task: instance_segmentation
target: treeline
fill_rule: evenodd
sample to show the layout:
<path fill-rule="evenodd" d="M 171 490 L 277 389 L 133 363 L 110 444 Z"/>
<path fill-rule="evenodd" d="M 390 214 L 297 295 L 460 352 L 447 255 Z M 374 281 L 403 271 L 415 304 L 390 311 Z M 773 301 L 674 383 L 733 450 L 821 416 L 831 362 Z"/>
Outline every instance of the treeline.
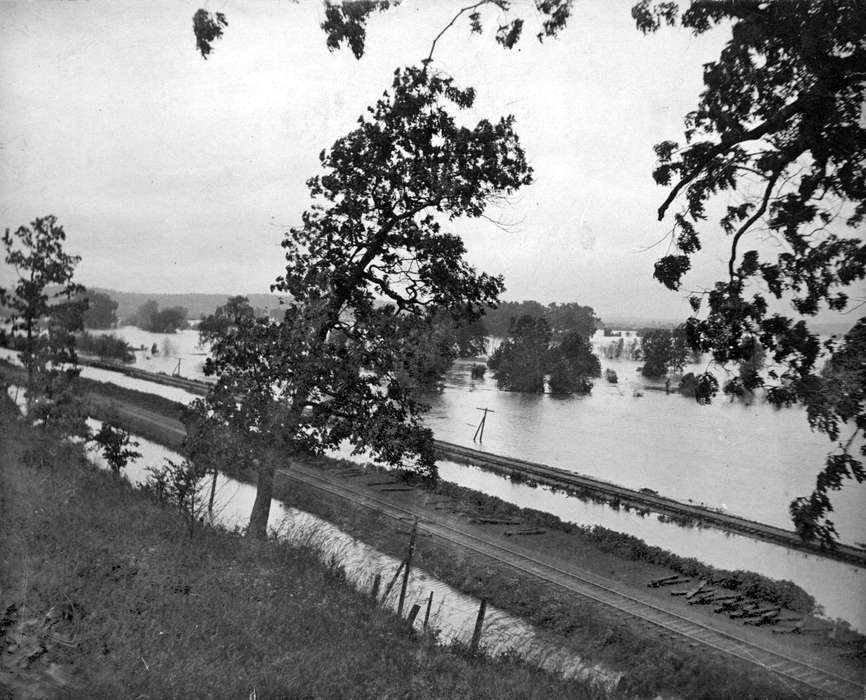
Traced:
<path fill-rule="evenodd" d="M 517 302 L 501 301 L 495 309 L 488 309 L 482 320 L 486 335 L 505 337 L 511 328 L 512 321 L 524 316 L 544 319 L 554 338 L 569 332 L 575 332 L 584 338 L 589 339 L 600 325 L 601 321 L 590 306 L 583 306 L 575 302 L 565 303 L 552 303 L 545 306 L 533 299 Z"/>

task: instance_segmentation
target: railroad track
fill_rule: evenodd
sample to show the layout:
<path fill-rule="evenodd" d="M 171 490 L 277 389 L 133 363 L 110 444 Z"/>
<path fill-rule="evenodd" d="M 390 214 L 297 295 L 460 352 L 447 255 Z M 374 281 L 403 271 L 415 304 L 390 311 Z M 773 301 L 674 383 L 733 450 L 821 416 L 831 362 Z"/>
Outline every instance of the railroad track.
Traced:
<path fill-rule="evenodd" d="M 650 492 L 643 492 L 552 466 L 476 450 L 452 443 L 436 440 L 435 447 L 438 456 L 469 464 L 500 474 L 515 475 L 557 488 L 582 490 L 650 509 L 659 513 L 698 520 L 724 530 L 741 534 L 757 539 L 863 567 L 866 563 L 866 550 L 841 543 L 832 550 L 824 550 L 813 543 L 803 541 L 795 532 L 727 513 L 720 512 L 681 502 Z"/>
<path fill-rule="evenodd" d="M 492 539 L 478 536 L 461 530 L 441 521 L 427 520 L 428 515 L 373 496 L 345 488 L 312 469 L 297 465 L 291 471 L 277 470 L 284 476 L 370 508 L 393 519 L 403 521 L 423 515 L 419 523 L 420 530 L 479 554 L 499 560 L 518 570 L 564 588 L 615 611 L 637 618 L 693 645 L 700 645 L 760 667 L 775 674 L 791 687 L 792 695 L 802 696 L 805 688 L 818 697 L 847 698 L 863 698 L 864 686 L 857 681 L 836 674 L 696 621 L 614 588 L 611 582 L 599 577 L 568 571 Z"/>

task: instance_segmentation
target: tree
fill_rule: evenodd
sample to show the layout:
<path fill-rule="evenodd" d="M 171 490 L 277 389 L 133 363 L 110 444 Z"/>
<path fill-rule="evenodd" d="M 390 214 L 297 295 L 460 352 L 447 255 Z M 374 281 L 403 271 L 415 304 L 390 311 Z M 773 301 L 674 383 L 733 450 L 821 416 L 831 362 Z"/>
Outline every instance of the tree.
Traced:
<path fill-rule="evenodd" d="M 170 334 L 187 327 L 186 317 L 188 312 L 186 308 L 181 306 L 176 306 L 159 310 L 152 318 L 150 326 L 145 329 L 155 333 L 166 333 Z"/>
<path fill-rule="evenodd" d="M 102 454 L 115 477 L 119 476 L 121 471 L 127 466 L 130 461 L 139 458 L 142 454 L 132 448 L 138 447 L 139 443 L 131 438 L 130 434 L 122 428 L 106 422 L 102 424 L 101 429 L 92 437 L 93 441 L 101 450 Z"/>
<path fill-rule="evenodd" d="M 83 296 L 83 300 L 87 302 L 87 309 L 84 313 L 83 319 L 85 328 L 92 329 L 102 329 L 113 328 L 117 322 L 116 311 L 119 304 L 108 295 L 100 292 L 90 291 Z"/>
<path fill-rule="evenodd" d="M 641 346 L 644 363 L 640 373 L 646 378 L 658 378 L 666 376 L 671 355 L 672 336 L 671 331 L 664 329 L 645 329 L 641 334 Z"/>
<path fill-rule="evenodd" d="M 154 318 L 159 310 L 159 305 L 157 301 L 150 299 L 140 305 L 134 314 L 125 322 L 130 325 L 135 325 L 143 329 L 148 329 L 152 326 Z"/>
<path fill-rule="evenodd" d="M 41 420 L 44 427 L 65 434 L 85 435 L 86 431 L 82 413 L 70 390 L 70 384 L 78 373 L 74 332 L 82 328 L 83 303 L 77 298 L 85 289 L 73 281 L 75 267 L 81 258 L 64 252 L 65 232 L 53 215 L 37 218 L 29 226 L 22 226 L 13 232 L 7 228 L 2 238 L 5 254 L 5 262 L 16 270 L 19 279 L 11 290 L 0 289 L 0 304 L 11 310 L 11 336 L 21 350 L 20 356 L 27 373 L 27 399 L 31 416 Z"/>
<path fill-rule="evenodd" d="M 578 393 L 585 394 L 590 393 L 593 385 L 590 378 L 601 377 L 601 367 L 599 359 L 593 352 L 592 343 L 577 331 L 570 331 L 564 335 L 560 344 L 549 351 L 547 360 L 550 372 L 549 385 L 552 393 L 565 394 Z"/>
<path fill-rule="evenodd" d="M 257 494 L 247 533 L 261 537 L 266 531 L 275 466 L 283 450 L 321 451 L 346 441 L 393 465 L 409 457 L 423 474 L 435 475 L 432 434 L 420 421 L 425 407 L 398 376 L 408 344 L 405 323 L 420 328 L 436 309 L 446 309 L 456 320 L 474 320 L 502 289 L 501 279 L 477 272 L 463 260 L 464 247 L 459 237 L 444 231 L 440 220 L 481 216 L 490 200 L 508 195 L 532 179 L 510 117 L 492 123 L 484 119 L 473 126 L 458 126 L 451 110 L 471 108 L 475 93 L 423 67 L 396 70 L 392 87 L 358 122 L 358 126 L 319 156 L 325 173 L 307 181 L 314 203 L 284 239 L 286 269 L 271 288 L 289 299 L 279 323 L 265 318 L 243 319 L 241 331 L 215 339 L 205 371 L 219 378 L 199 413 L 249 447 L 259 460 Z"/>
<path fill-rule="evenodd" d="M 846 288 L 866 277 L 866 247 L 861 236 L 845 237 L 844 228 L 861 228 L 866 214 L 866 123 L 863 116 L 866 64 L 866 6 L 858 0 L 745 1 L 734 3 L 694 3 L 682 14 L 676 3 L 643 0 L 632 10 L 638 26 L 645 33 L 678 23 L 698 35 L 721 23 L 731 25 L 731 37 L 717 60 L 704 66 L 704 89 L 696 109 L 686 116 L 685 145 L 669 140 L 654 146 L 659 162 L 653 178 L 671 189 L 658 211 L 660 221 L 684 194 L 682 209 L 673 215 L 672 242 L 676 250 L 656 262 L 655 277 L 675 291 L 702 246 L 698 226 L 707 216 L 706 206 L 717 196 L 741 196 L 726 206 L 718 225 L 730 240 L 725 279 L 690 299 L 696 314 L 706 301 L 705 316 L 689 318 L 686 328 L 692 348 L 709 353 L 721 367 L 750 361 L 754 348 L 747 340 L 755 337 L 776 365 L 765 377 L 749 372 L 744 388 L 766 387 L 768 400 L 778 406 L 803 402 L 811 426 L 836 441 L 843 424 L 851 431 L 851 438 L 839 444 L 820 473 L 809 508 L 798 498 L 790 507 L 798 532 L 833 546 L 833 523 L 824 522 L 828 486 L 846 477 L 863 482 L 863 464 L 850 453 L 854 438 L 866 425 L 862 411 L 853 414 L 826 398 L 827 382 L 818 371 L 822 352 L 833 353 L 836 343 L 822 344 L 803 319 L 771 311 L 770 298 L 789 302 L 798 316 L 813 316 L 823 307 L 843 311 L 849 304 Z M 706 402 L 719 386 L 709 372 L 698 379 L 697 400 Z M 779 246 L 767 253 L 762 246 L 744 249 L 757 232 L 773 235 Z"/>
<path fill-rule="evenodd" d="M 516 391 L 530 393 L 544 393 L 544 379 L 547 369 L 548 351 L 552 333 L 545 318 L 538 318 L 528 315 L 524 315 L 512 321 L 508 336 L 493 353 L 488 362 L 497 382 L 498 387 L 507 391 Z"/>
<path fill-rule="evenodd" d="M 228 298 L 226 304 L 218 307 L 214 313 L 202 319 L 198 326 L 200 344 L 211 342 L 218 337 L 238 330 L 244 322 L 252 319 L 257 315 L 247 297 L 239 295 Z"/>

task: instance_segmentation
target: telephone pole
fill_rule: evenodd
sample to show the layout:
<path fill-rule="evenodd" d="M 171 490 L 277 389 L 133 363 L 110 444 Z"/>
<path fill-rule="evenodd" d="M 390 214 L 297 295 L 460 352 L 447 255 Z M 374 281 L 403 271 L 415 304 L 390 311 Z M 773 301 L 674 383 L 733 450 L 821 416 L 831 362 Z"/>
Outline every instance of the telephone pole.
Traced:
<path fill-rule="evenodd" d="M 486 422 L 486 418 L 488 413 L 494 413 L 496 412 L 487 408 L 476 407 L 478 411 L 483 411 L 482 417 L 473 437 L 473 442 L 476 442 L 476 438 L 478 442 L 483 441 L 483 435 L 484 429 Z"/>

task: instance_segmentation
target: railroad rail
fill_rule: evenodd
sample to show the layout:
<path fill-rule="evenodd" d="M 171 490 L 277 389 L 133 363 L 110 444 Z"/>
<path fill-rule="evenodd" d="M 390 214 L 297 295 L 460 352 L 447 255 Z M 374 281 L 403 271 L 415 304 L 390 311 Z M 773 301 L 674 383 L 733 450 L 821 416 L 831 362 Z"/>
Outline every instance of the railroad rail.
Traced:
<path fill-rule="evenodd" d="M 680 518 L 688 518 L 694 521 L 776 544 L 857 565 L 862 567 L 866 566 L 866 550 L 845 544 L 837 544 L 835 549 L 823 549 L 815 543 L 803 541 L 795 532 L 742 517 L 685 503 L 650 492 L 632 489 L 556 467 L 481 451 L 448 442 L 437 440 L 434 445 L 438 457 L 472 465 L 502 475 L 535 482 L 564 490 L 591 495 L 597 494 L 637 507 L 648 508 L 656 512 Z"/>
<path fill-rule="evenodd" d="M 561 587 L 613 610 L 639 619 L 691 644 L 698 644 L 757 666 L 776 675 L 790 686 L 793 695 L 800 695 L 804 688 L 822 698 L 863 698 L 864 687 L 861 682 L 834 673 L 699 622 L 615 588 L 613 582 L 584 572 L 569 571 L 490 538 L 479 536 L 454 527 L 444 522 L 426 519 L 426 514 L 421 513 L 419 530 L 474 552 L 506 563 L 515 569 Z M 277 470 L 281 475 L 374 510 L 392 519 L 402 521 L 419 516 L 417 511 L 377 497 L 346 488 L 313 469 L 295 464 L 291 470 Z"/>

